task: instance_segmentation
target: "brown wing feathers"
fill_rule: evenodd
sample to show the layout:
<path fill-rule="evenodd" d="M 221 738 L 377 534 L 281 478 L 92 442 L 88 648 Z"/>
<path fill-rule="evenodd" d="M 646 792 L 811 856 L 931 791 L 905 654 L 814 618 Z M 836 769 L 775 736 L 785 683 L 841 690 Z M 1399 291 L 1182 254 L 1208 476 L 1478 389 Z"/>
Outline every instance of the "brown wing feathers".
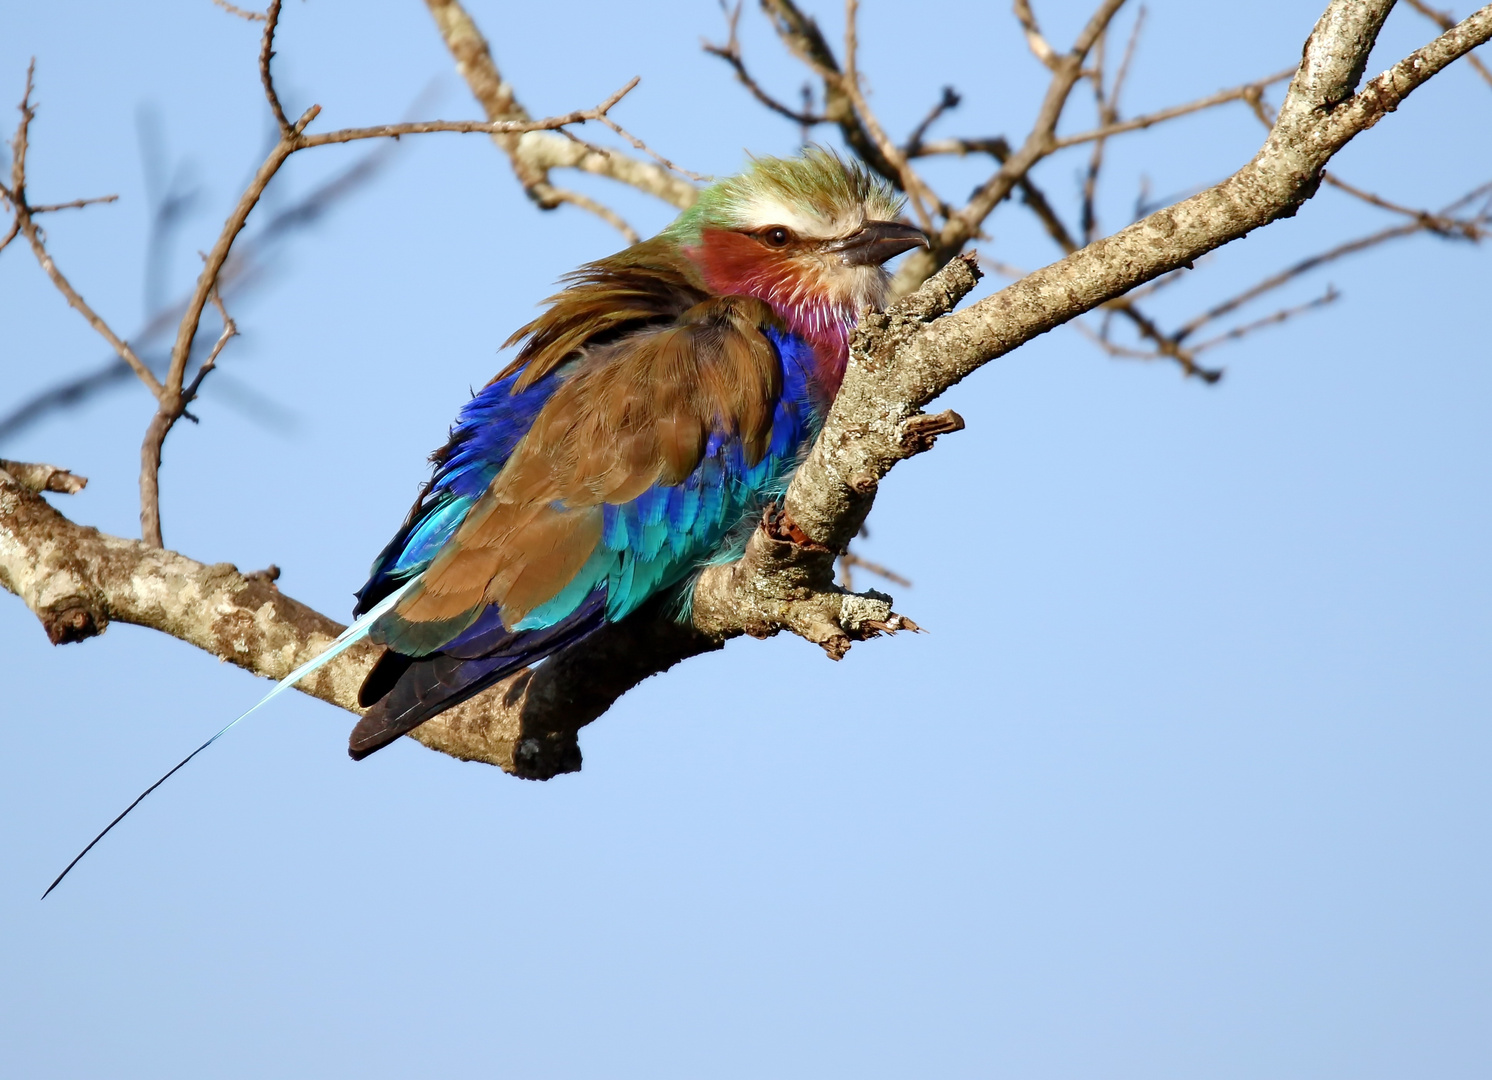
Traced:
<path fill-rule="evenodd" d="M 555 595 L 581 570 L 601 539 L 603 505 L 630 502 L 655 484 L 677 485 L 698 466 L 711 431 L 738 433 L 750 462 L 759 461 L 769 443 L 772 417 L 781 389 L 781 370 L 774 350 L 759 328 L 777 323 L 768 305 L 752 298 L 726 297 L 696 303 L 661 326 L 648 326 L 582 350 L 577 369 L 555 392 L 490 488 L 415 588 L 397 607 L 400 617 L 416 624 L 475 618 L 488 604 L 501 603 L 503 622 L 510 627 Z M 559 307 L 600 303 L 600 285 L 576 286 L 530 327 L 529 363 L 550 369 L 574 357 L 575 315 L 555 316 Z M 573 291 L 588 295 L 566 300 Z"/>
<path fill-rule="evenodd" d="M 494 378 L 499 380 L 523 369 L 514 392 L 521 392 L 586 347 L 593 347 L 646 324 L 670 321 L 709 297 L 692 264 L 682 258 L 671 244 L 655 237 L 608 258 L 585 265 L 565 277 L 567 288 L 546 300 L 547 310 L 517 331 L 504 343 L 504 349 L 525 342 L 515 359 Z"/>

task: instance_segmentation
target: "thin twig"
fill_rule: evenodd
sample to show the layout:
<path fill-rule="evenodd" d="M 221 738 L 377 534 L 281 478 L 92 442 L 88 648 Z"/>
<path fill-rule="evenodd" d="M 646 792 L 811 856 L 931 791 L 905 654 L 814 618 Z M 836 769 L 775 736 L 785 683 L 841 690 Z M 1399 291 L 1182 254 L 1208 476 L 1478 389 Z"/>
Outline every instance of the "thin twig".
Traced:
<path fill-rule="evenodd" d="M 850 95 L 839 63 L 815 21 L 803 13 L 793 0 L 761 0 L 762 8 L 772 20 L 774 30 L 787 49 L 819 77 L 823 86 L 825 120 L 837 125 L 847 145 L 866 165 L 899 188 L 905 191 L 902 173 L 884 154 L 879 143 L 867 128 Z"/>
<path fill-rule="evenodd" d="M 843 71 L 839 78 L 840 86 L 881 155 L 895 172 L 901 186 L 908 194 L 914 214 L 923 230 L 931 234 L 933 227 L 931 211 L 942 207 L 942 202 L 914 170 L 901 150 L 889 137 L 870 108 L 861 89 L 857 64 L 858 0 L 845 0 L 845 38 Z"/>
<path fill-rule="evenodd" d="M 1028 46 L 1035 57 L 1048 69 L 1055 70 L 1058 59 L 1056 52 L 1041 32 L 1028 0 L 1014 0 L 1013 9 L 1015 16 L 1022 26 Z"/>
<path fill-rule="evenodd" d="M 1235 341 L 1257 330 L 1284 322 L 1297 315 L 1331 304 L 1340 298 L 1341 294 L 1334 286 L 1328 285 L 1326 292 L 1322 295 L 1305 303 L 1292 307 L 1282 309 L 1260 319 L 1233 328 L 1222 334 L 1190 346 L 1190 351 L 1195 355 L 1231 341 Z"/>
<path fill-rule="evenodd" d="M 19 216 L 17 215 L 13 220 L 10 227 L 4 236 L 0 238 L 0 253 L 19 235 L 21 228 Z"/>
<path fill-rule="evenodd" d="M 164 391 L 161 384 L 128 343 L 119 337 L 106 322 L 83 298 L 62 273 L 46 249 L 44 239 L 27 202 L 25 169 L 29 142 L 29 128 L 36 112 L 30 100 L 34 84 L 35 58 L 28 65 L 24 94 L 19 107 L 21 119 L 12 142 L 11 184 L 5 194 L 15 213 L 14 228 L 26 237 L 40 266 L 67 301 L 111 346 L 159 400 Z"/>
<path fill-rule="evenodd" d="M 768 94 L 747 70 L 738 38 L 738 25 L 743 3 L 738 2 L 734 9 L 727 10 L 726 15 L 729 34 L 725 45 L 716 45 L 708 41 L 702 41 L 702 50 L 723 60 L 731 66 L 741 84 L 765 107 L 798 124 L 805 129 L 827 121 L 828 117 L 812 112 L 811 102 L 802 110 L 795 110 Z"/>
<path fill-rule="evenodd" d="M 29 210 L 33 214 L 47 213 L 70 209 L 77 209 L 92 205 L 109 204 L 117 201 L 119 197 L 116 193 L 108 196 L 81 198 L 61 203 L 29 206 Z"/>
<path fill-rule="evenodd" d="M 1051 81 L 1028 136 L 1019 149 L 1007 157 L 993 176 L 980 185 L 963 208 L 949 215 L 941 229 L 933 236 L 931 249 L 909 255 L 896 276 L 894 290 L 906 293 L 958 252 L 979 233 L 983 222 L 1035 165 L 1051 153 L 1055 143 L 1055 131 L 1069 97 L 1078 80 L 1083 77 L 1086 59 L 1125 0 L 1102 0 L 1074 42 L 1072 49 L 1055 59 Z M 1017 0 L 1017 15 L 1030 10 L 1023 0 Z"/>
<path fill-rule="evenodd" d="M 917 156 L 917 151 L 922 145 L 924 137 L 933 124 L 946 112 L 956 108 L 961 104 L 961 97 L 952 86 L 944 86 L 939 100 L 913 130 L 906 141 L 902 151 L 903 155 L 908 158 Z"/>
<path fill-rule="evenodd" d="M 1443 235 L 1458 234 L 1467 239 L 1479 240 L 1484 232 L 1475 221 L 1466 221 L 1443 215 L 1400 205 L 1352 185 L 1329 171 L 1324 171 L 1321 178 L 1324 182 L 1368 204 L 1414 219 L 1426 229 Z"/>
<path fill-rule="evenodd" d="M 913 587 L 912 581 L 885 566 L 866 559 L 849 550 L 839 557 L 841 572 L 841 583 L 845 589 L 853 589 L 853 580 L 850 568 L 857 567 L 863 569 L 903 588 Z"/>
<path fill-rule="evenodd" d="M 595 215 L 619 231 L 629 244 L 635 244 L 641 239 L 640 234 L 620 215 L 610 208 L 582 193 L 552 186 L 548 189 L 556 200 L 573 205 Z"/>
<path fill-rule="evenodd" d="M 1385 242 L 1414 234 L 1423 230 L 1423 226 L 1416 222 L 1387 229 L 1352 240 L 1298 262 L 1264 279 L 1257 284 L 1205 311 L 1182 326 L 1175 334 L 1178 340 L 1184 340 L 1203 326 L 1243 306 L 1253 300 L 1326 263 Z"/>
<path fill-rule="evenodd" d="M 267 20 L 267 14 L 241 8 L 225 0 L 211 0 L 214 4 L 228 13 L 250 21 L 257 21 L 262 22 Z"/>
<path fill-rule="evenodd" d="M 711 178 L 685 169 L 653 150 L 641 139 L 633 135 L 605 114 L 610 105 L 598 110 L 594 117 L 582 117 L 578 122 L 593 118 L 623 138 L 636 149 L 648 155 L 661 165 L 670 170 L 698 183 L 708 182 Z M 618 96 L 627 92 L 638 81 L 634 79 L 632 83 L 621 91 Z"/>
<path fill-rule="evenodd" d="M 195 400 L 205 376 L 214 369 L 217 360 L 228 340 L 239 334 L 236 324 L 229 314 L 218 291 L 214 290 L 211 300 L 221 317 L 223 325 L 222 331 L 207 357 L 200 366 L 192 381 L 183 391 L 183 395 L 188 402 Z"/>
<path fill-rule="evenodd" d="M 1055 150 L 1136 130 L 1144 129 L 1165 121 L 1237 100 L 1249 101 L 1265 88 L 1295 75 L 1295 68 L 1290 68 L 1254 82 L 1222 91 L 1194 101 L 1073 135 L 1057 138 L 1051 149 Z"/>
<path fill-rule="evenodd" d="M 1146 15 L 1146 10 L 1142 5 L 1133 25 L 1112 89 L 1105 91 L 1102 72 L 1104 59 L 1103 47 L 1107 34 L 1101 37 L 1094 64 L 1098 72 L 1094 82 L 1096 104 L 1100 125 L 1110 125 L 1117 122 L 1122 93 L 1136 50 Z M 1084 243 L 1090 243 L 1096 238 L 1099 228 L 1096 208 L 1098 185 L 1106 148 L 1106 138 L 1094 139 L 1088 167 L 1084 178 L 1080 222 Z"/>
<path fill-rule="evenodd" d="M 1012 152 L 1007 140 L 1002 136 L 978 138 L 949 138 L 922 142 L 908 151 L 908 156 L 916 158 L 945 155 L 964 156 L 983 154 L 994 156 L 1002 160 Z"/>
<path fill-rule="evenodd" d="M 1091 242 L 1097 230 L 1096 201 L 1099 177 L 1104 159 L 1105 139 L 1094 140 L 1082 185 L 1079 227 L 1085 244 Z M 1107 35 L 1107 28 L 1094 48 L 1090 79 L 1093 86 L 1096 109 L 1100 125 L 1112 123 L 1117 117 L 1117 107 L 1110 103 L 1105 86 L 1105 68 Z"/>
<path fill-rule="evenodd" d="M 265 29 L 262 36 L 259 58 L 259 67 L 260 77 L 267 100 L 283 137 L 290 136 L 292 128 L 280 102 L 274 86 L 271 69 L 271 62 L 274 56 L 273 43 L 283 0 L 270 0 L 265 17 Z"/>
<path fill-rule="evenodd" d="M 551 131 L 594 120 L 620 131 L 607 117 L 607 113 L 641 81 L 635 77 L 597 106 L 539 120 L 479 121 L 429 121 L 398 123 L 361 128 L 351 128 L 322 133 L 294 135 L 292 150 L 298 150 L 367 139 L 396 138 L 406 135 L 447 132 L 497 135 L 520 134 L 537 131 Z M 315 112 L 308 110 L 308 114 L 314 119 Z M 622 132 L 627 139 L 635 138 Z M 319 105 L 312 109 L 319 113 Z"/>

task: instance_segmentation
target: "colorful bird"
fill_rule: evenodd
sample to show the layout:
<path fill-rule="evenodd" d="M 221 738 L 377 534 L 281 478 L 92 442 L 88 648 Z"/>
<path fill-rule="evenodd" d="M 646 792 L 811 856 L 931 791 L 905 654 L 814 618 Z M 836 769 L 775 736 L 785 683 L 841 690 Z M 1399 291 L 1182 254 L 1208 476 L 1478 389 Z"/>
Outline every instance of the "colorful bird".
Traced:
<path fill-rule="evenodd" d="M 889 281 L 883 262 L 927 241 L 920 230 L 896 220 L 901 203 L 884 183 L 833 153 L 815 148 L 794 159 L 761 158 L 740 175 L 716 183 L 660 235 L 573 272 L 543 314 L 516 332 L 506 345 L 523 344 L 514 361 L 462 409 L 428 483 L 401 528 L 375 562 L 355 609 L 371 640 L 388 646 L 361 688 L 360 704 L 370 709 L 352 731 L 348 752 L 360 759 L 514 671 L 624 617 L 661 591 L 679 590 L 705 563 L 736 557 L 765 505 L 779 496 L 818 430 L 845 372 L 849 335 L 862 311 L 883 303 Z"/>
<path fill-rule="evenodd" d="M 766 505 L 780 497 L 819 429 L 845 372 L 849 335 L 863 310 L 883 304 L 889 282 L 885 261 L 927 241 L 922 231 L 896 220 L 902 203 L 884 183 L 828 151 L 812 148 L 796 159 L 757 158 L 743 174 L 716 183 L 660 235 L 575 271 L 542 315 L 516 332 L 507 345 L 523 344 L 514 361 L 461 410 L 424 490 L 359 592 L 354 623 L 326 650 L 282 679 L 268 694 L 154 782 L 67 865 L 47 893 L 151 792 L 248 715 L 364 638 L 388 646 L 361 686 L 360 703 L 369 709 L 350 734 L 349 753 L 358 760 L 504 677 L 625 616 L 653 597 L 671 590 L 683 611 L 691 577 L 707 564 L 737 557 Z"/>

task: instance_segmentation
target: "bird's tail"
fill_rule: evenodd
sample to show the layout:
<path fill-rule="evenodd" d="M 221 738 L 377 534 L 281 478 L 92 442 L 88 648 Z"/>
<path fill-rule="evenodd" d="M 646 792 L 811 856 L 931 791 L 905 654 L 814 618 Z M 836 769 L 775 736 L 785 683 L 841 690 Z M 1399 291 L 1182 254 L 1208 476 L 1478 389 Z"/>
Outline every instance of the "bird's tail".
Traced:
<path fill-rule="evenodd" d="M 418 578 L 414 578 L 383 599 L 344 630 L 327 649 L 288 674 L 257 702 L 206 740 L 147 788 L 99 833 L 62 871 L 43 894 L 42 900 L 53 891 L 84 856 L 148 796 L 176 772 L 238 724 L 284 691 L 318 670 L 353 646 L 366 638 L 377 618 L 393 607 Z"/>

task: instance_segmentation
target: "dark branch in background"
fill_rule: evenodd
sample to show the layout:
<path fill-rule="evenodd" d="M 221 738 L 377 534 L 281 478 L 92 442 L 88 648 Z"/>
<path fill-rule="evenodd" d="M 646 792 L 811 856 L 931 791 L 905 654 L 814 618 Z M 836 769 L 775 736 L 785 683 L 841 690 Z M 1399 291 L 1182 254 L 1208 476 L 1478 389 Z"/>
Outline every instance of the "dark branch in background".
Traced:
<path fill-rule="evenodd" d="M 913 130 L 905 142 L 902 153 L 908 159 L 917 157 L 921 155 L 925 135 L 943 114 L 956 108 L 961 104 L 961 97 L 952 86 L 944 86 L 939 100 Z"/>
<path fill-rule="evenodd" d="M 398 147 L 392 141 L 375 149 L 289 205 L 277 211 L 251 236 L 241 239 L 219 277 L 219 295 L 229 300 L 241 301 L 270 274 L 283 242 L 301 235 L 337 205 L 378 176 Z M 170 304 L 157 304 L 158 292 L 150 283 L 158 280 L 156 266 L 180 217 L 182 209 L 196 194 L 171 187 L 156 199 L 146 257 L 147 305 L 151 312 L 144 324 L 131 338 L 148 367 L 157 372 L 165 370 L 166 356 L 155 348 L 180 319 L 187 303 L 185 296 Z M 0 417 L 0 442 L 59 411 L 83 404 L 100 392 L 128 383 L 133 374 L 126 362 L 114 357 L 92 370 L 60 382 L 31 396 Z M 262 416 L 280 407 L 266 402 L 255 407 Z M 240 386 L 238 396 L 254 392 Z M 214 384 L 227 377 L 221 372 Z"/>

